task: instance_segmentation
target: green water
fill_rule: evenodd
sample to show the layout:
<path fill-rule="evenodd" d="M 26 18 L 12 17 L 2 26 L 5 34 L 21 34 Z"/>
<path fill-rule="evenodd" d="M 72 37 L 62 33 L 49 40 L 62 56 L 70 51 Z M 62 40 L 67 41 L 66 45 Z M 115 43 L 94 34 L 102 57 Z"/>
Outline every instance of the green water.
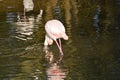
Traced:
<path fill-rule="evenodd" d="M 0 80 L 120 80 L 120 68 L 119 70 L 120 64 L 120 27 L 120 9 L 119 11 L 120 4 L 120 0 L 100 0 L 102 1 L 92 0 L 89 1 L 85 0 L 48 0 L 34 0 L 34 10 L 26 13 L 26 16 L 30 17 L 32 16 L 33 21 L 31 25 L 22 26 L 17 24 L 17 18 L 18 14 L 23 14 L 23 5 L 22 0 L 18 0 L 14 1 L 10 0 L 0 0 L 0 9 L 1 7 L 0 14 Z M 64 53 L 64 56 L 61 63 L 57 65 L 54 64 L 59 58 L 59 52 L 57 48 L 55 43 L 49 48 L 49 52 L 53 57 L 53 62 L 51 63 L 45 59 L 45 52 L 43 52 L 45 31 L 44 26 L 47 20 L 54 19 L 58 19 L 65 25 L 66 31 L 70 39 L 67 41 L 62 40 L 62 44 Z M 42 18 L 36 19 L 40 9 L 42 9 L 43 13 Z"/>

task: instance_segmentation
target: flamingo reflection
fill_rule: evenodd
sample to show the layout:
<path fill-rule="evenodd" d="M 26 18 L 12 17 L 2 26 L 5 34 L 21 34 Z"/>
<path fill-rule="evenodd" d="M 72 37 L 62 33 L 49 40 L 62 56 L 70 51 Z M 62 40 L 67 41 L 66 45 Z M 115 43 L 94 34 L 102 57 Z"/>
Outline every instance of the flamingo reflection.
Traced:
<path fill-rule="evenodd" d="M 60 67 L 60 65 L 55 64 L 51 64 L 51 66 L 47 69 L 46 74 L 47 72 L 47 80 L 64 80 L 67 74 L 67 71 L 66 71 Z"/>
<path fill-rule="evenodd" d="M 48 62 L 51 63 L 52 63 L 54 58 L 53 53 L 47 50 L 44 52 L 46 53 L 45 57 Z"/>
<path fill-rule="evenodd" d="M 54 57 L 53 52 L 48 50 L 47 48 L 45 51 L 45 58 L 49 63 L 53 63 L 54 61 Z M 64 56 L 59 56 L 59 59 L 55 61 L 55 64 L 58 64 L 62 61 L 63 57 Z"/>
<path fill-rule="evenodd" d="M 48 61 L 50 65 L 47 69 L 46 71 L 47 75 L 47 80 L 64 80 L 66 77 L 67 73 L 68 73 L 66 69 L 61 68 L 60 64 L 59 64 L 62 60 L 63 57 L 60 56 L 58 60 L 54 62 L 54 56 L 52 51 L 49 51 L 48 49 L 46 50 L 45 51 L 45 57 L 47 61 Z"/>

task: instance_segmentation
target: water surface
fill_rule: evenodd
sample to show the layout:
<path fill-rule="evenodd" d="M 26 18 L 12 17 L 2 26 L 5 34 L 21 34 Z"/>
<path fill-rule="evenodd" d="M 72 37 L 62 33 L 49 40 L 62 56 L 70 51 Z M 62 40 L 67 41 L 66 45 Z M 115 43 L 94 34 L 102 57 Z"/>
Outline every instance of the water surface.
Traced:
<path fill-rule="evenodd" d="M 83 0 L 52 0 L 48 1 L 46 0 L 42 1 L 38 0 L 34 0 L 34 10 L 26 13 L 27 19 L 30 21 L 23 22 L 25 21 L 19 22 L 18 16 L 24 16 L 24 10 L 23 1 L 21 0 L 11 1 L 13 0 L 0 0 L 0 9 L 1 7 L 0 16 L 0 72 L 0 80 L 120 80 L 120 68 L 119 70 L 120 64 L 120 46 L 119 48 L 120 42 L 120 9 L 119 11 L 120 4 L 120 0 L 103 0 L 99 1 L 93 0 L 89 1 Z M 70 39 L 67 41 L 62 40 L 62 44 L 64 53 L 65 54 L 60 64 L 55 63 L 59 58 L 59 52 L 55 43 L 50 47 L 48 52 L 51 57 L 50 60 L 45 59 L 46 54 L 43 50 L 43 46 L 45 33 L 44 26 L 46 22 L 51 19 L 57 19 L 61 21 L 65 25 L 66 31 Z M 44 11 L 42 17 L 37 17 L 41 9 Z"/>

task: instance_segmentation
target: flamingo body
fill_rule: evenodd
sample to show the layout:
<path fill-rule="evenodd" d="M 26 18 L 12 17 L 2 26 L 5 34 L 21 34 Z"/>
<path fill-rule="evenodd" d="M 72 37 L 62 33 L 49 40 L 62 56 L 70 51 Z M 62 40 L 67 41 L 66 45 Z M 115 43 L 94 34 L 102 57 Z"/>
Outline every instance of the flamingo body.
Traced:
<path fill-rule="evenodd" d="M 59 38 L 62 38 L 66 40 L 68 39 L 68 36 L 66 35 L 64 26 L 60 21 L 56 20 L 51 20 L 47 22 L 45 26 L 45 31 L 46 29 L 47 34 L 51 39 L 55 40 Z"/>
<path fill-rule="evenodd" d="M 63 38 L 64 40 L 68 40 L 68 37 L 65 32 L 65 28 L 63 24 L 58 20 L 49 20 L 45 25 L 46 34 L 45 39 L 44 46 L 52 45 L 53 41 L 55 41 L 61 53 L 63 54 L 61 46 L 61 43 L 60 38 Z M 58 44 L 57 39 L 59 39 L 59 43 Z"/>

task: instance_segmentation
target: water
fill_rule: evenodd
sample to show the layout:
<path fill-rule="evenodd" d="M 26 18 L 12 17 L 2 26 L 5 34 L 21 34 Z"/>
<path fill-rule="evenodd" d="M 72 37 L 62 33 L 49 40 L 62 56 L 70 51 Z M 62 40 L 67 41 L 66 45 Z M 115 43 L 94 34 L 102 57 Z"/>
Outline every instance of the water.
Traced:
<path fill-rule="evenodd" d="M 119 11 L 120 4 L 120 0 L 103 0 L 99 1 L 93 0 L 89 1 L 83 0 L 52 0 L 48 1 L 46 0 L 42 1 L 38 0 L 34 0 L 34 10 L 26 13 L 27 18 L 24 22 L 23 1 L 19 0 L 14 1 L 10 0 L 0 0 L 0 9 L 1 7 L 0 16 L 0 72 L 0 80 L 120 80 L 120 68 L 119 70 L 120 64 L 119 65 L 120 59 L 120 40 L 120 10 Z M 51 46 L 48 52 L 43 52 L 43 46 L 45 33 L 44 26 L 46 21 L 54 18 L 58 19 L 64 24 L 66 28 L 66 32 L 69 36 L 69 40 L 67 41 L 62 40 L 62 44 L 64 53 L 65 54 L 60 64 L 55 63 L 59 58 L 59 52 L 57 47 L 55 43 Z M 42 17 L 38 16 L 41 9 L 43 12 Z M 46 58 L 47 55 L 47 60 Z"/>

